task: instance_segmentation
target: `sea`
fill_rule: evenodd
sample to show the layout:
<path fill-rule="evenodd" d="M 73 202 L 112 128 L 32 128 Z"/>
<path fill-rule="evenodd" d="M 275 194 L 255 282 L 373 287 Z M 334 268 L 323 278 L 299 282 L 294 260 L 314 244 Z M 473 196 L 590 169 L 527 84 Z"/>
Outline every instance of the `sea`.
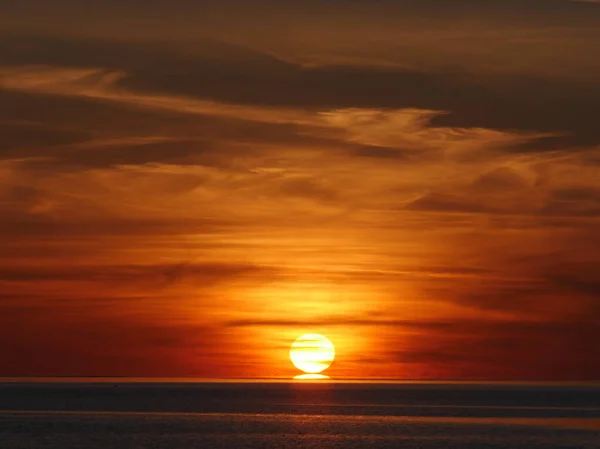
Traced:
<path fill-rule="evenodd" d="M 88 380 L 82 381 L 0 381 L 0 449 L 143 449 L 328 448 L 332 449 L 381 448 L 440 449 L 444 448 L 477 449 L 507 448 L 548 449 L 600 449 L 600 384 L 528 384 L 518 383 L 314 381 L 160 381 Z"/>

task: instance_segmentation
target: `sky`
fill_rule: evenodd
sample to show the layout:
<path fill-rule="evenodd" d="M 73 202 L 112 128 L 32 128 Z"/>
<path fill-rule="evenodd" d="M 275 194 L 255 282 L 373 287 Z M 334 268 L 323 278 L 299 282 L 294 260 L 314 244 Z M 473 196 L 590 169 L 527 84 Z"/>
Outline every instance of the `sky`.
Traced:
<path fill-rule="evenodd" d="M 289 377 L 298 374 L 287 356 L 291 342 L 304 332 L 325 334 L 335 345 L 337 358 L 327 373 L 334 378 L 600 380 L 600 59 L 600 2 L 557 0 L 307 0 L 303 1 L 111 0 L 0 0 L 0 376 Z"/>

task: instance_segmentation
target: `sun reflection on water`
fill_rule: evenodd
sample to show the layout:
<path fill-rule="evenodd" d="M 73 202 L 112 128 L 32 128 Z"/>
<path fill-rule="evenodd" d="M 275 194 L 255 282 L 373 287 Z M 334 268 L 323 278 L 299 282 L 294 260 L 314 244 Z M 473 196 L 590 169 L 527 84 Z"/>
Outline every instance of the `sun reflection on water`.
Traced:
<path fill-rule="evenodd" d="M 297 380 L 303 381 L 310 380 L 328 380 L 332 379 L 329 376 L 321 374 L 304 374 L 300 375 L 297 375 L 292 379 Z"/>

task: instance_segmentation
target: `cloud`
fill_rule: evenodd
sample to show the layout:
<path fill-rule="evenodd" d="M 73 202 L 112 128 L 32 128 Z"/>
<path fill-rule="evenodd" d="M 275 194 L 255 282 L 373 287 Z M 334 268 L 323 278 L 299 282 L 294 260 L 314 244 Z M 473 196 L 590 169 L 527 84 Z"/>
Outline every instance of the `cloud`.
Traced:
<path fill-rule="evenodd" d="M 543 213 L 551 215 L 573 216 L 594 217 L 600 216 L 600 190 L 595 187 L 586 186 L 582 187 L 573 187 L 555 190 L 551 193 L 551 197 L 548 203 L 545 207 Z"/>
<path fill-rule="evenodd" d="M 3 376 L 35 376 L 39 377 L 54 376 L 132 376 L 171 377 L 184 375 L 209 375 L 202 368 L 194 367 L 195 351 L 204 351 L 208 356 L 211 351 L 209 341 L 216 336 L 206 326 L 160 321 L 149 323 L 130 318 L 121 302 L 120 313 L 114 313 L 116 306 L 101 310 L 89 305 L 81 310 L 76 307 L 46 309 L 40 306 L 5 310 L 7 323 L 0 330 L 0 349 L 6 364 L 3 370 Z M 217 365 L 213 363 L 213 370 L 218 370 Z M 48 316 L 52 317 L 52 322 L 47 321 Z M 187 357 L 181 356 L 187 352 Z"/>
<path fill-rule="evenodd" d="M 404 364 L 422 366 L 437 366 L 437 371 L 429 374 L 433 377 L 449 377 L 468 379 L 495 378 L 523 380 L 544 378 L 550 380 L 570 379 L 583 381 L 592 380 L 600 367 L 597 360 L 588 357 L 593 352 L 592 341 L 600 336 L 600 328 L 592 321 L 575 322 L 491 324 L 487 329 L 482 328 L 463 334 L 454 335 L 450 334 L 438 335 L 425 342 L 421 342 L 420 348 L 402 350 L 397 353 L 397 360 Z M 556 353 L 564 354 L 557 359 Z"/>
<path fill-rule="evenodd" d="M 209 263 L 185 262 L 180 264 L 163 265 L 101 266 L 76 267 L 64 266 L 60 267 L 12 268 L 4 267 L 0 272 L 0 282 L 80 281 L 103 283 L 153 283 L 165 285 L 184 280 L 206 286 L 262 274 L 267 275 L 272 269 L 257 267 L 251 265 L 224 263 Z"/>
<path fill-rule="evenodd" d="M 569 134 L 568 142 L 584 145 L 596 141 L 598 136 L 591 116 L 595 116 L 600 102 L 600 93 L 594 80 L 571 79 L 540 74 L 495 74 L 491 76 L 475 76 L 450 67 L 448 63 L 426 69 L 401 67 L 391 68 L 329 64 L 307 67 L 297 62 L 287 62 L 266 50 L 254 49 L 210 39 L 202 40 L 190 48 L 174 42 L 153 43 L 104 39 L 8 35 L 0 39 L 6 43 L 0 50 L 6 66 L 35 68 L 40 66 L 69 68 L 70 74 L 63 70 L 59 76 L 87 77 L 87 91 L 79 90 L 79 94 L 97 96 L 99 83 L 110 83 L 126 92 L 137 92 L 139 106 L 193 109 L 199 113 L 212 107 L 212 114 L 242 114 L 245 118 L 257 117 L 251 106 L 277 108 L 279 114 L 289 118 L 293 108 L 328 110 L 351 108 L 370 109 L 417 109 L 425 111 L 447 111 L 436 120 L 450 127 L 532 131 Z M 20 78 L 19 83 L 34 88 L 35 79 L 21 72 L 12 74 Z M 183 98 L 200 100 L 193 106 L 183 103 Z M 591 69 L 581 68 L 572 73 L 588 73 Z M 241 72 L 247 74 L 241 83 L 236 75 Z M 45 85 L 45 89 L 57 90 L 58 86 Z M 581 57 L 589 61 L 587 51 Z M 492 103 L 494 108 L 480 108 Z M 271 120 L 277 120 L 277 116 L 271 113 Z M 239 105 L 227 107 L 221 103 Z M 264 121 L 266 110 L 261 112 Z M 578 114 L 566 113 L 577 110 Z"/>
<path fill-rule="evenodd" d="M 225 327 L 294 327 L 313 328 L 343 326 L 360 327 L 390 327 L 423 329 L 451 327 L 454 323 L 442 322 L 437 323 L 427 322 L 418 322 L 406 320 L 393 320 L 360 318 L 328 316 L 316 320 L 312 319 L 299 320 L 291 319 L 245 319 L 226 322 Z"/>

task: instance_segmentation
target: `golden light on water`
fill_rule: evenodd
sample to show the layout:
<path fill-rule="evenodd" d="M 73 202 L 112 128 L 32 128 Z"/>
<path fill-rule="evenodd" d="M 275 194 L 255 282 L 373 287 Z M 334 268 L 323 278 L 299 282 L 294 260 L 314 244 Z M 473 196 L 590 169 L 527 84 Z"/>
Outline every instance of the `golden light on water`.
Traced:
<path fill-rule="evenodd" d="M 290 358 L 295 367 L 308 374 L 314 375 L 323 371 L 329 367 L 335 358 L 335 351 L 333 343 L 325 337 L 319 334 L 306 334 L 297 338 L 292 344 L 290 350 Z"/>
<path fill-rule="evenodd" d="M 294 380 L 305 381 L 312 381 L 329 380 L 330 378 L 329 376 L 321 374 L 301 374 L 303 375 L 298 375 L 293 378 Z"/>

